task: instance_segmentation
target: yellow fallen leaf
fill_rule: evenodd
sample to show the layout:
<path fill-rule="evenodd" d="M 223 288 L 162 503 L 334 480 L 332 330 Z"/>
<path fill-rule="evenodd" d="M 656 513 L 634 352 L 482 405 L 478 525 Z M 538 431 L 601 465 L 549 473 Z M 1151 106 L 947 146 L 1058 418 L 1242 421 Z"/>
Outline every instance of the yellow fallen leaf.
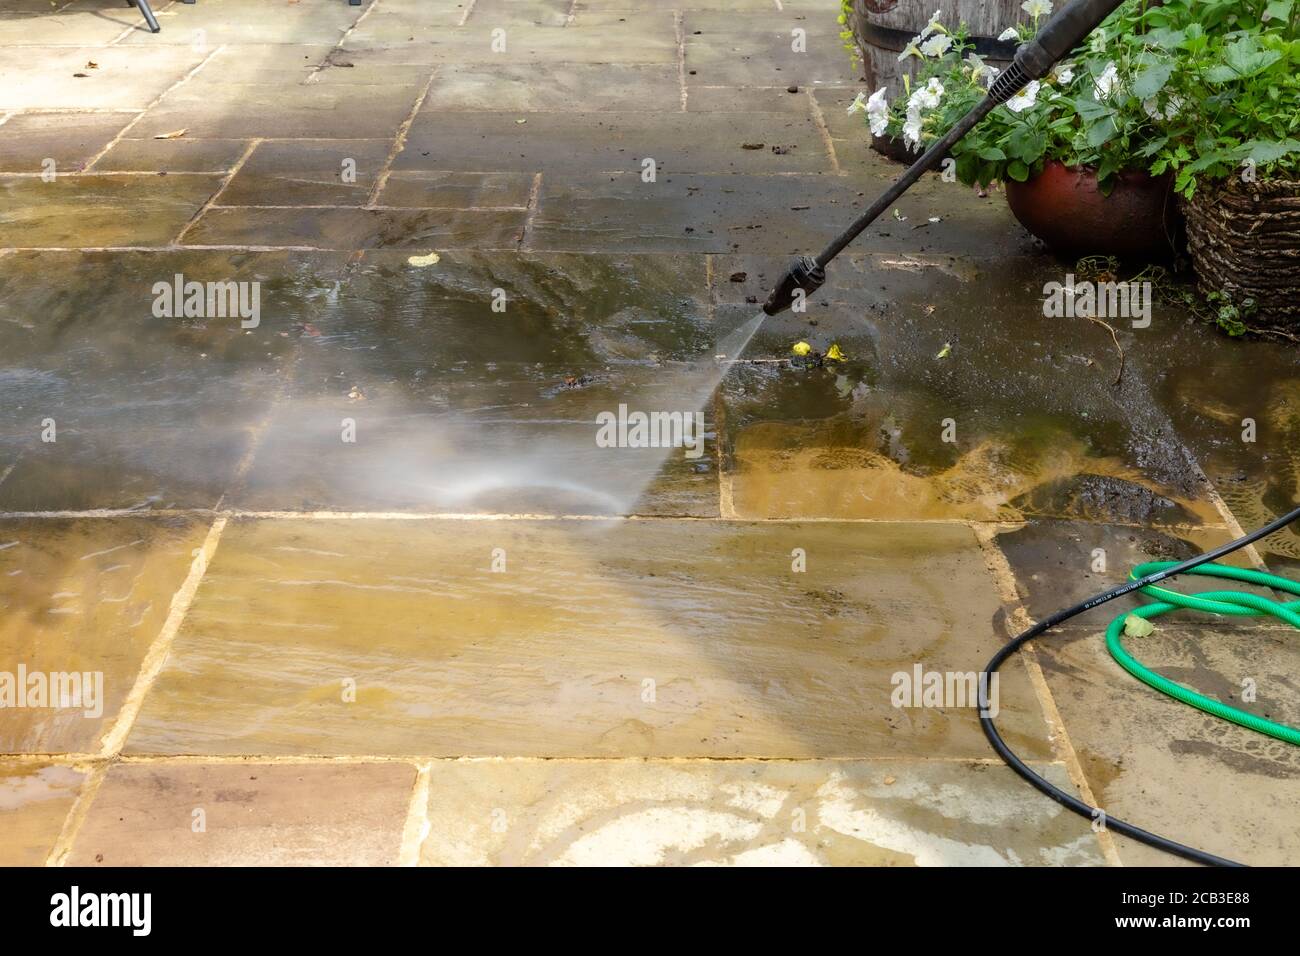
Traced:
<path fill-rule="evenodd" d="M 942 349 L 935 356 L 936 359 L 945 359 L 951 352 L 952 347 L 950 343 L 945 343 Z"/>
<path fill-rule="evenodd" d="M 432 252 L 424 256 L 413 256 L 408 258 L 408 264 L 417 267 L 423 267 L 435 264 L 440 261 L 440 257 L 436 252 Z"/>
<path fill-rule="evenodd" d="M 805 356 L 809 354 L 811 350 L 811 346 L 805 341 L 796 342 L 792 347 L 792 352 L 796 355 L 801 356 Z"/>
<path fill-rule="evenodd" d="M 156 140 L 168 140 L 180 138 L 186 134 L 188 130 L 187 128 L 181 129 L 161 134 L 158 134 L 153 137 Z"/>
<path fill-rule="evenodd" d="M 840 361 L 846 361 L 846 357 L 837 343 L 833 343 L 828 350 L 825 357 L 829 360 Z"/>

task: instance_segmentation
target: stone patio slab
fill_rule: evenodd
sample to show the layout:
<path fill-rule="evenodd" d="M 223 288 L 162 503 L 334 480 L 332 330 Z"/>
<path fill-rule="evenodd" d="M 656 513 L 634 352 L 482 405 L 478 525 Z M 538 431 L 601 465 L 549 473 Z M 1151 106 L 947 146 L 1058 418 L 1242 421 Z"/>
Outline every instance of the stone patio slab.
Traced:
<path fill-rule="evenodd" d="M 96 163 L 94 168 L 101 172 L 143 172 L 184 173 L 189 172 L 212 173 L 227 173 L 246 152 L 249 143 L 241 139 L 143 139 L 123 138 L 113 145 Z"/>
<path fill-rule="evenodd" d="M 295 208 L 227 207 L 210 209 L 185 236 L 186 245 L 268 245 L 341 251 L 391 248 L 422 249 L 434 244 L 439 247 L 475 247 L 489 249 L 515 249 L 523 233 L 525 214 L 523 209 L 466 210 L 437 208 L 431 209 Z"/>
<path fill-rule="evenodd" d="M 465 209 L 469 208 L 504 207 L 526 208 L 529 203 L 534 177 L 526 173 L 471 173 L 440 171 L 405 171 L 391 174 L 378 197 L 378 205 L 407 208 Z"/>
<path fill-rule="evenodd" d="M 0 867 L 43 866 L 59 837 L 65 819 L 75 800 L 84 775 L 70 766 L 0 760 L 0 830 L 5 836 L 0 842 Z"/>
<path fill-rule="evenodd" d="M 269 4 L 255 0 L 221 0 L 215 3 L 173 4 L 157 12 L 163 30 L 156 35 L 143 30 L 133 32 L 121 42 L 123 46 L 192 45 L 199 37 L 205 45 L 278 43 L 289 37 L 297 44 L 332 44 L 340 40 L 345 32 L 363 14 L 365 7 L 347 3 L 311 4 Z"/>
<path fill-rule="evenodd" d="M 11 116 L 3 125 L 4 134 L 0 139 L 0 172 L 42 173 L 46 171 L 45 160 L 53 160 L 55 173 L 76 171 L 82 168 L 130 122 L 134 114 L 114 113 L 91 113 L 79 114 L 30 112 Z"/>
<path fill-rule="evenodd" d="M 329 765 L 187 764 L 119 764 L 111 768 L 76 839 L 69 862 L 73 866 L 380 866 L 396 864 L 415 771 L 412 766 L 395 763 Z"/>
<path fill-rule="evenodd" d="M 1133 679 L 1111 659 L 1100 634 L 1037 641 L 1038 656 L 1086 776 L 1101 808 L 1111 815 L 1216 854 L 1257 865 L 1284 865 L 1292 860 L 1300 833 L 1300 821 L 1294 811 L 1300 757 L 1294 746 L 1220 720 L 1164 696 Z M 1171 616 L 1159 619 L 1155 635 L 1131 644 L 1134 655 L 1166 676 L 1236 706 L 1294 726 L 1300 722 L 1294 675 L 1300 663 L 1300 651 L 1291 628 L 1247 626 L 1203 628 Z M 1127 865 L 1169 865 L 1178 859 L 1121 838 L 1120 857 Z M 1258 695 L 1255 704 L 1241 701 L 1243 679 L 1255 680 Z"/>
<path fill-rule="evenodd" d="M 220 206 L 264 206 L 365 205 L 393 146 L 391 139 L 386 139 L 273 142 L 260 142 L 218 198 Z"/>
<path fill-rule="evenodd" d="M 63 176 L 50 183 L 34 177 L 0 177 L 0 247 L 37 248 L 87 248 L 121 246 L 161 246 L 171 243 L 219 185 L 219 176 L 148 177 L 111 175 L 87 177 Z"/>
<path fill-rule="evenodd" d="M 980 763 L 911 761 L 907 760 L 760 762 L 506 760 L 435 762 L 430 778 L 429 833 L 420 853 L 424 865 L 574 865 L 583 866 L 684 865 L 777 866 L 1098 865 L 1103 859 L 1086 824 L 1050 802 L 1036 799 L 1007 768 Z M 1069 789 L 1066 775 L 1055 765 L 1044 768 L 1051 780 Z"/>
<path fill-rule="evenodd" d="M 0 65 L 0 110 L 21 109 L 145 109 L 201 62 L 206 53 L 194 50 L 188 43 L 155 48 L 149 57 L 142 59 L 137 49 L 123 46 L 25 46 L 20 57 L 7 57 Z"/>
<path fill-rule="evenodd" d="M 979 670 L 998 642 L 991 624 L 998 607 L 971 531 L 948 525 L 743 524 L 692 522 L 357 520 L 239 520 L 231 522 L 126 746 L 135 754 L 400 754 L 444 756 L 625 757 L 984 757 L 987 746 L 969 707 L 893 707 L 896 674 L 928 669 Z M 1048 755 L 1046 729 L 1025 675 L 1009 668 L 998 692 L 1001 723 L 1013 744 L 1034 758 Z M 791 572 L 794 548 L 804 548 L 808 571 Z"/>
<path fill-rule="evenodd" d="M 201 546 L 208 524 L 198 519 L 8 519 L 0 519 L 0 669 L 18 686 L 20 668 L 37 681 L 29 689 L 53 686 L 54 675 L 76 675 L 81 695 L 55 707 L 53 698 L 14 700 L 15 707 L 0 709 L 0 753 L 84 753 L 97 751 L 101 735 L 112 726 L 121 705 L 134 684 L 141 661 L 167 616 L 172 596 L 188 574 L 195 549 Z"/>
<path fill-rule="evenodd" d="M 584 111 L 679 110 L 681 94 L 676 64 L 644 65 L 569 63 L 540 66 L 534 64 L 488 63 L 466 65 L 451 63 L 440 66 L 421 112 L 495 111 L 526 113 L 541 111 L 566 111 L 579 104 Z"/>
<path fill-rule="evenodd" d="M 654 159 L 657 179 L 670 174 L 697 172 L 752 173 L 828 172 L 830 168 L 820 136 L 810 119 L 789 114 L 632 112 L 590 112 L 509 114 L 497 112 L 464 112 L 416 115 L 404 151 L 396 158 L 395 169 L 461 169 L 469 171 L 580 172 L 643 172 L 643 159 Z M 791 149 L 779 155 L 768 148 L 777 142 Z M 764 144 L 764 149 L 745 149 L 746 144 Z"/>
<path fill-rule="evenodd" d="M 12 510 L 213 507 L 227 489 L 249 444 L 252 429 L 263 420 L 304 329 L 322 311 L 342 269 L 341 256 L 193 251 L 174 253 L 16 253 L 0 259 L 0 310 L 9 320 L 0 326 L 0 347 L 8 366 L 0 375 L 0 397 L 8 413 L 0 419 L 0 448 L 12 469 L 0 485 L 0 507 Z M 188 282 L 227 282 L 257 284 L 258 326 L 246 329 L 239 314 L 207 318 L 154 316 L 157 283 L 174 285 L 177 274 Z"/>

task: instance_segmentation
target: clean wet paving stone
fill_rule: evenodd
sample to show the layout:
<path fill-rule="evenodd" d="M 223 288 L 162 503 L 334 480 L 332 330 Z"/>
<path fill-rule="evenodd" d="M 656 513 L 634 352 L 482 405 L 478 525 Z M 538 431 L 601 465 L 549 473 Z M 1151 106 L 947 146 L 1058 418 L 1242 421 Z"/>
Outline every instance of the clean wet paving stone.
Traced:
<path fill-rule="evenodd" d="M 59 838 L 66 817 L 72 808 L 85 775 L 83 771 L 63 764 L 10 761 L 0 757 L 0 832 L 5 836 L 0 842 L 0 867 L 34 867 L 44 865 Z"/>
<path fill-rule="evenodd" d="M 347 764 L 187 764 L 120 763 L 110 768 L 74 844 L 68 863 L 74 866 L 388 866 L 398 863 L 405 818 L 416 769 L 401 763 Z"/>
<path fill-rule="evenodd" d="M 1103 861 L 1097 840 L 1084 822 L 1051 802 L 1027 799 L 1024 784 L 1006 768 L 983 763 L 884 759 L 869 761 L 643 761 L 568 760 L 436 761 L 431 768 L 428 810 L 429 832 L 421 848 L 420 863 L 439 866 L 644 865 L 907 866 L 1100 865 Z M 1073 789 L 1060 765 L 1036 767 L 1068 791 Z"/>
<path fill-rule="evenodd" d="M 94 753 L 135 682 L 142 659 L 164 623 L 173 595 L 188 575 L 194 552 L 203 542 L 208 522 L 195 518 L 97 520 L 90 518 L 26 519 L 0 518 L 0 671 L 18 687 L 20 670 L 28 676 L 26 707 L 8 700 L 0 726 L 0 753 Z M 69 689 L 67 703 L 47 690 L 55 685 Z M 43 686 L 48 692 L 40 700 L 34 696 Z"/>
<path fill-rule="evenodd" d="M 970 700 L 932 707 L 900 690 L 922 670 L 976 673 L 1002 639 L 992 629 L 998 609 L 980 550 L 969 528 L 948 525 L 760 524 L 682 521 L 356 520 L 232 520 L 126 745 L 133 754 L 268 754 L 587 757 L 986 757 L 987 747 Z M 1008 668 L 995 696 L 1007 740 L 1030 758 L 1051 757 L 1046 727 L 1025 673 Z M 798 548 L 808 570 L 797 572 Z"/>
<path fill-rule="evenodd" d="M 467 209 L 445 208 L 376 209 L 370 208 L 269 208 L 255 207 L 211 208 L 185 236 L 187 246 L 258 245 L 332 251 L 395 248 L 417 250 L 431 246 L 500 249 L 516 249 L 524 234 L 526 215 L 525 209 Z"/>
<path fill-rule="evenodd" d="M 1092 792 L 1105 813 L 1227 858 L 1259 865 L 1285 865 L 1292 860 L 1300 829 L 1294 809 L 1300 759 L 1292 745 L 1219 719 L 1164 696 L 1129 675 L 1110 657 L 1100 634 L 1067 635 L 1035 641 L 1037 655 Z M 1287 626 L 1202 626 L 1189 619 L 1169 616 L 1155 620 L 1157 631 L 1146 639 L 1125 641 L 1131 653 L 1149 667 L 1195 691 L 1272 720 L 1296 726 L 1300 719 L 1294 676 L 1300 660 L 1293 629 Z M 1169 865 L 1175 858 L 1118 837 L 1121 859 L 1128 865 Z M 1254 688 L 1255 701 L 1242 700 L 1247 683 Z"/>

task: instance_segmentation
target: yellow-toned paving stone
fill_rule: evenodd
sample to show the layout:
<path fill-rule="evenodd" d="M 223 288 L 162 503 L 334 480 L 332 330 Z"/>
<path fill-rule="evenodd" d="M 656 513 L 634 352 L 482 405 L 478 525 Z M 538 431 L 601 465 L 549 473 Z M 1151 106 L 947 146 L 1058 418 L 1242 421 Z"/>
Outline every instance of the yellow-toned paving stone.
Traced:
<path fill-rule="evenodd" d="M 973 533 L 964 526 L 926 524 L 751 524 L 705 520 L 232 520 L 126 746 L 130 753 L 487 756 L 581 756 L 844 757 L 878 755 L 986 757 L 972 700 L 894 697 L 921 674 L 975 675 L 1001 640 L 992 630 L 998 607 Z M 998 697 L 1001 725 L 1022 753 L 1047 757 L 1046 729 L 1022 671 L 1008 667 Z"/>
<path fill-rule="evenodd" d="M 82 772 L 69 766 L 0 760 L 0 850 L 0 866 L 42 866 L 58 838 L 84 776 Z"/>

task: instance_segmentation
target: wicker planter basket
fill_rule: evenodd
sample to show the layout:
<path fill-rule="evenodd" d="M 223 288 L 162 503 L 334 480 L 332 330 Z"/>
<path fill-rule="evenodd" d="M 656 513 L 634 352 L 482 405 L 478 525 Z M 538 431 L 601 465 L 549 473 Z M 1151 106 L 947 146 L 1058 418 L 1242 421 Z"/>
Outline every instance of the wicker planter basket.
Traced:
<path fill-rule="evenodd" d="M 1203 292 L 1222 291 L 1236 303 L 1253 297 L 1259 309 L 1250 319 L 1250 325 L 1293 332 L 1300 330 L 1300 181 L 1274 180 L 1244 183 L 1232 178 L 1224 183 L 1198 187 L 1192 199 L 1184 203 L 1189 251 Z"/>

